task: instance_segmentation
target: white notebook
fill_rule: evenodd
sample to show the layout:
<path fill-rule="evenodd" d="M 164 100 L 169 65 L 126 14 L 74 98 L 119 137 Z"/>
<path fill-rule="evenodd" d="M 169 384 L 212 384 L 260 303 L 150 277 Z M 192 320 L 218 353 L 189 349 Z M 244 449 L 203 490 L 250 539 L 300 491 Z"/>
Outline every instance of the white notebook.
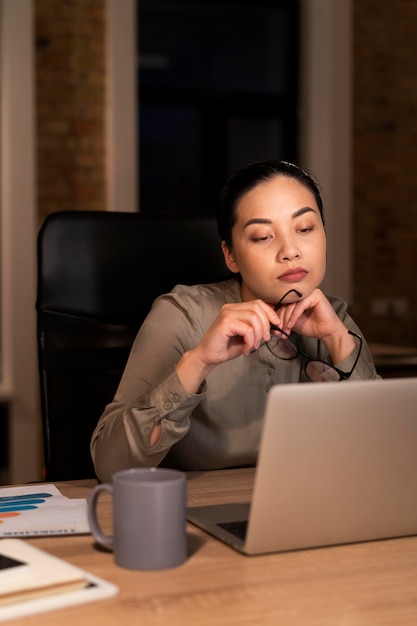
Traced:
<path fill-rule="evenodd" d="M 37 548 L 21 539 L 0 539 L 0 563 L 2 567 L 0 575 L 0 622 L 73 605 L 77 605 L 106 598 L 114 595 L 119 591 L 116 586 L 42 550 Z"/>

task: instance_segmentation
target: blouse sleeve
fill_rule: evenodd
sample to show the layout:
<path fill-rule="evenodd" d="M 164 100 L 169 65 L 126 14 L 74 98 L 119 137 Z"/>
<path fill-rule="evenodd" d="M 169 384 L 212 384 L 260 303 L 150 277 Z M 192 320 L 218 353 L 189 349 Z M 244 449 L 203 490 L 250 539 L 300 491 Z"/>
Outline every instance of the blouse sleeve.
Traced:
<path fill-rule="evenodd" d="M 124 372 L 113 401 L 107 405 L 94 431 L 91 442 L 91 452 L 97 476 L 107 482 L 115 471 L 131 467 L 158 465 L 173 445 L 185 436 L 189 429 L 191 413 L 207 390 L 204 384 L 197 394 L 189 394 L 182 385 L 177 375 L 175 366 L 182 354 L 196 344 L 203 333 L 196 313 L 192 314 L 192 302 L 185 303 L 173 292 L 157 299 L 136 337 Z M 155 446 L 151 447 L 150 439 L 154 426 L 161 423 L 161 437 Z"/>
<path fill-rule="evenodd" d="M 360 335 L 362 339 L 362 346 L 358 361 L 355 368 L 352 373 L 350 380 L 370 379 L 376 379 L 381 378 L 377 373 L 369 347 L 360 329 L 347 311 L 347 305 L 345 301 L 340 298 L 330 297 L 329 299 L 336 312 L 347 328 Z M 356 347 L 343 361 L 333 364 L 343 371 L 350 371 L 355 361 L 359 347 L 359 341 L 355 339 Z"/>

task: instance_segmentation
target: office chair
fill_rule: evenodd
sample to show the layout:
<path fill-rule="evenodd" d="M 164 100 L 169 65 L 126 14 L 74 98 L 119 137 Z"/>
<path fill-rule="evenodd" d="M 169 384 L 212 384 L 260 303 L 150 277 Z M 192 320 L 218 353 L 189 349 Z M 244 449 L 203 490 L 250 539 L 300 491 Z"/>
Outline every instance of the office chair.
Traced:
<path fill-rule="evenodd" d="M 135 336 L 154 299 L 177 284 L 190 284 L 219 281 L 230 276 L 224 262 L 214 216 L 195 214 L 183 215 L 92 211 L 64 211 L 50 214 L 40 228 L 37 243 L 38 280 L 36 301 L 38 354 L 44 453 L 44 479 L 50 481 L 95 477 L 90 454 L 90 438 L 104 407 L 113 398 Z"/>

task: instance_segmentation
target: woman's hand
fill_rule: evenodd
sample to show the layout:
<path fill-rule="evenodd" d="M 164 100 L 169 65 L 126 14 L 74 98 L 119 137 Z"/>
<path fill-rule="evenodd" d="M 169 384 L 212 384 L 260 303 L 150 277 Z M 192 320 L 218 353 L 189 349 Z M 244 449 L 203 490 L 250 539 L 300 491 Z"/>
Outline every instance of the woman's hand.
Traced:
<path fill-rule="evenodd" d="M 243 354 L 248 354 L 252 351 L 258 349 L 261 343 L 270 339 L 270 325 L 278 322 L 278 316 L 271 306 L 260 300 L 255 300 L 246 302 L 227 304 L 222 307 L 220 314 L 194 350 L 202 361 L 210 365 L 215 365 L 235 358 Z"/>
<path fill-rule="evenodd" d="M 196 347 L 183 355 L 177 365 L 177 372 L 185 388 L 191 393 L 195 393 L 208 374 L 219 364 L 236 358 L 241 355 L 247 355 L 252 351 L 258 349 L 261 343 L 270 340 L 270 324 L 278 324 L 279 319 L 277 314 L 272 307 L 261 300 L 251 301 L 224 305 L 215 321 Z"/>
<path fill-rule="evenodd" d="M 347 333 L 347 329 L 334 310 L 327 298 L 320 289 L 316 288 L 311 294 L 295 303 L 281 306 L 277 312 L 280 321 L 277 325 L 289 334 L 293 330 L 304 336 L 317 338 L 325 344 L 331 356 L 333 363 L 337 363 L 347 357 L 356 346 L 353 337 Z"/>

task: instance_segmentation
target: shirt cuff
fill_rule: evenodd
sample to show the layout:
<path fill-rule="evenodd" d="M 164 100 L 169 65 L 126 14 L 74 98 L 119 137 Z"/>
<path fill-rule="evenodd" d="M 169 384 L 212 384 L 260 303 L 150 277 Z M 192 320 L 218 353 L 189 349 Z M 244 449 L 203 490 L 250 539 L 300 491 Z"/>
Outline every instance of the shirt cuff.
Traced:
<path fill-rule="evenodd" d="M 165 378 L 153 388 L 150 394 L 150 398 L 152 403 L 156 408 L 161 419 L 166 418 L 182 420 L 184 417 L 184 412 L 188 413 L 198 405 L 203 397 L 207 392 L 207 385 L 204 381 L 197 394 L 190 394 L 183 386 L 178 376 L 175 365 Z"/>

